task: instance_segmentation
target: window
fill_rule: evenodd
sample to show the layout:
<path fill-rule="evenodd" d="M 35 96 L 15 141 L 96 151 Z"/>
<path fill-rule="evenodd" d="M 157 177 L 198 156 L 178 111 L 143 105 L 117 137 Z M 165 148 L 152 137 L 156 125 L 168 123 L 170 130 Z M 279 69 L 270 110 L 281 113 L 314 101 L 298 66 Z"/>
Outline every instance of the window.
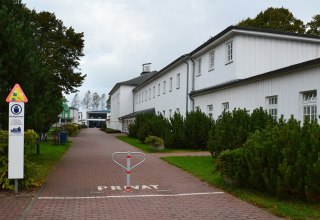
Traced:
<path fill-rule="evenodd" d="M 148 95 L 148 91 L 146 89 L 145 94 L 145 101 L 147 101 Z"/>
<path fill-rule="evenodd" d="M 303 95 L 303 100 L 302 104 L 303 108 L 303 120 L 314 121 L 317 119 L 317 91 L 310 91 L 308 92 L 304 92 Z"/>
<path fill-rule="evenodd" d="M 200 57 L 198 60 L 197 58 L 196 65 L 196 69 L 197 67 L 196 72 L 196 76 L 200 76 L 201 75 L 202 67 L 202 60 Z"/>
<path fill-rule="evenodd" d="M 139 104 L 141 102 L 140 99 L 141 97 L 139 93 L 139 99 L 138 97 L 139 100 Z"/>
<path fill-rule="evenodd" d="M 229 102 L 224 102 L 226 103 L 222 103 L 222 111 L 228 111 L 229 109 Z"/>
<path fill-rule="evenodd" d="M 171 119 L 172 115 L 172 111 L 173 110 L 169 109 L 169 116 Z"/>
<path fill-rule="evenodd" d="M 165 117 L 165 110 L 163 110 L 163 117 Z"/>
<path fill-rule="evenodd" d="M 144 92 L 142 92 L 142 97 L 141 95 L 142 99 L 142 103 L 144 100 Z"/>
<path fill-rule="evenodd" d="M 232 41 L 226 44 L 226 64 L 228 64 L 232 62 L 233 60 L 233 43 Z"/>
<path fill-rule="evenodd" d="M 212 70 L 214 70 L 215 58 L 215 51 L 213 51 L 209 53 L 209 71 Z"/>
<path fill-rule="evenodd" d="M 172 76 L 169 80 L 169 92 L 173 91 L 172 90 Z"/>
<path fill-rule="evenodd" d="M 212 117 L 213 113 L 212 115 L 213 109 L 213 105 L 207 105 L 207 108 L 208 116 L 211 120 L 212 118 Z"/>
<path fill-rule="evenodd" d="M 176 85 L 176 89 L 179 89 L 180 87 L 180 73 L 178 73 L 176 77 L 177 78 Z"/>
<path fill-rule="evenodd" d="M 195 109 L 196 111 L 200 111 L 200 107 L 198 106 L 196 106 Z"/>
<path fill-rule="evenodd" d="M 155 98 L 155 85 L 153 88 L 153 98 Z"/>
<path fill-rule="evenodd" d="M 180 114 L 180 109 L 178 108 L 177 107 L 175 112 L 178 114 Z"/>
<path fill-rule="evenodd" d="M 160 82 L 158 85 L 158 96 L 160 96 Z"/>
<path fill-rule="evenodd" d="M 167 93 L 166 92 L 166 81 L 163 81 L 163 94 Z"/>
<path fill-rule="evenodd" d="M 268 114 L 272 116 L 274 120 L 277 120 L 278 111 L 277 110 L 278 100 L 278 96 L 269 96 L 271 97 L 266 97 L 267 106 L 266 107 Z"/>
<path fill-rule="evenodd" d="M 149 88 L 149 101 L 151 98 L 151 88 Z"/>

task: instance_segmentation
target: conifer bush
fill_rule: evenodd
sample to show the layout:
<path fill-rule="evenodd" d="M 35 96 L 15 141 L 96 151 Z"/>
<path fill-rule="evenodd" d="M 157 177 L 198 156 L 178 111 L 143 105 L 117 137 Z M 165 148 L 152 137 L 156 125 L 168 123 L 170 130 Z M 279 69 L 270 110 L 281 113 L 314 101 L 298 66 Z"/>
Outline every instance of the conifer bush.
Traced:
<path fill-rule="evenodd" d="M 169 128 L 167 133 L 165 137 L 165 144 L 166 148 L 174 148 L 178 149 L 185 148 L 187 144 L 186 143 L 187 140 L 186 135 L 185 129 L 184 120 L 183 116 L 179 113 L 175 112 L 173 116 L 169 120 Z"/>

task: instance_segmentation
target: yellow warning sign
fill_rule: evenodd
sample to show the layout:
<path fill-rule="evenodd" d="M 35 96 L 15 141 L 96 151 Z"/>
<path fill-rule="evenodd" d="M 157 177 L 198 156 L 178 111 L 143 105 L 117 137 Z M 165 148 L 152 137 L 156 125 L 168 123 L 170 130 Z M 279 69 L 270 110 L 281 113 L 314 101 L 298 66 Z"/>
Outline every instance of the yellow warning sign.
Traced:
<path fill-rule="evenodd" d="M 28 102 L 28 100 L 24 93 L 19 84 L 15 84 L 15 85 L 9 94 L 6 100 L 6 102 L 24 102 L 24 103 Z"/>

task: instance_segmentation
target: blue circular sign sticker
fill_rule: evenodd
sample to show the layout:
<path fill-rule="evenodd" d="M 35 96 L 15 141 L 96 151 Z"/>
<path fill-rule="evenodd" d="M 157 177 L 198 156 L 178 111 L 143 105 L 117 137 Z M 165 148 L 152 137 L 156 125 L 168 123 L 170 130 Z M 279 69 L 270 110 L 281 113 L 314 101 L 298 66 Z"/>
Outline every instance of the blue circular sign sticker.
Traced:
<path fill-rule="evenodd" d="M 19 115 L 22 111 L 22 107 L 18 104 L 14 104 L 13 106 L 12 104 L 11 111 L 14 115 Z"/>

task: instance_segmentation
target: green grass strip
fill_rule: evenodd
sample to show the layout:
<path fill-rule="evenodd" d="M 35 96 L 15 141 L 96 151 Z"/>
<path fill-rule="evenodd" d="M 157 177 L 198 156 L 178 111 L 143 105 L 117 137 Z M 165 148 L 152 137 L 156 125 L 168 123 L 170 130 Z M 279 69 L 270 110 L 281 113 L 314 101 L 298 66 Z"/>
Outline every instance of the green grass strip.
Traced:
<path fill-rule="evenodd" d="M 290 200 L 282 200 L 273 196 L 256 191 L 239 187 L 226 185 L 222 179 L 219 172 L 217 172 L 215 166 L 214 162 L 214 158 L 207 156 L 183 156 L 179 157 L 167 157 L 161 158 L 171 164 L 176 166 L 188 172 L 202 180 L 207 182 L 232 194 L 241 199 L 257 206 L 261 207 L 274 214 L 278 216 L 287 218 L 288 219 L 320 219 L 320 204 L 312 204 L 305 201 Z"/>

